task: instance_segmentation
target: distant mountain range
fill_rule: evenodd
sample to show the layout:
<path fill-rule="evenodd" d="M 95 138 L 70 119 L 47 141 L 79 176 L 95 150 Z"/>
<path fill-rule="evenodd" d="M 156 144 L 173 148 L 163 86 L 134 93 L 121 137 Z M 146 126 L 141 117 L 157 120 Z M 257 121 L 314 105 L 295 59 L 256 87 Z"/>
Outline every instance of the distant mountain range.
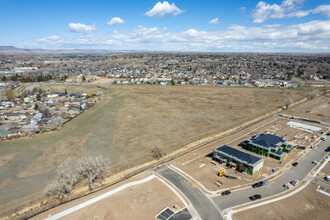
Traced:
<path fill-rule="evenodd" d="M 51 53 L 100 53 L 119 52 L 142 52 L 144 51 L 130 50 L 114 50 L 94 49 L 60 49 L 56 50 L 44 49 L 28 49 L 18 48 L 14 46 L 0 46 L 0 54 L 28 54 Z"/>

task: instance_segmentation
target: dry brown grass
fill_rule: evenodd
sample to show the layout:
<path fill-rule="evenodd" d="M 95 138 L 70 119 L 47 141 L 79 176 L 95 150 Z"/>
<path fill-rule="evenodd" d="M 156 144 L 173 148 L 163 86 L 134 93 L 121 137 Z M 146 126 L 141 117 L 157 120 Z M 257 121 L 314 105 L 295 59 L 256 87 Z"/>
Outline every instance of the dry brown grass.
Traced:
<path fill-rule="evenodd" d="M 101 155 L 110 156 L 113 163 L 112 168 L 113 174 L 123 170 L 128 169 L 152 160 L 153 156 L 151 150 L 156 147 L 168 154 L 194 141 L 236 126 L 262 115 L 283 105 L 283 100 L 288 97 L 297 100 L 309 94 L 309 91 L 301 90 L 266 89 L 236 88 L 177 86 L 115 86 L 103 85 L 104 89 L 91 86 L 68 86 L 68 92 L 79 91 L 103 91 L 105 99 L 100 103 L 71 121 L 58 131 L 39 135 L 31 139 L 23 139 L 1 142 L 0 147 L 0 153 L 4 159 L 11 155 L 16 155 L 4 163 L 0 172 L 0 209 L 2 213 L 9 212 L 14 208 L 44 195 L 42 190 L 53 177 L 54 169 L 64 160 L 68 158 L 74 159 L 88 155 Z M 52 86 L 59 91 L 63 91 L 66 86 Z"/>

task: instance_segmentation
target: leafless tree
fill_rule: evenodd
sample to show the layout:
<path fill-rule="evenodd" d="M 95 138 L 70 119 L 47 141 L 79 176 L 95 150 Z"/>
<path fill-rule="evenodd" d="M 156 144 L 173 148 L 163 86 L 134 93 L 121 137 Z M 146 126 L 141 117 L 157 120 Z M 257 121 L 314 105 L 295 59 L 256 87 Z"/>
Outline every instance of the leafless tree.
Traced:
<path fill-rule="evenodd" d="M 293 102 L 294 101 L 290 98 L 284 100 L 284 104 L 287 110 L 289 107 Z"/>
<path fill-rule="evenodd" d="M 21 91 L 20 98 L 25 98 L 28 94 L 28 92 L 27 91 L 23 91 L 22 93 Z"/>
<path fill-rule="evenodd" d="M 33 131 L 28 130 L 30 131 L 26 132 L 26 136 L 31 137 L 35 136 L 35 132 Z"/>
<path fill-rule="evenodd" d="M 49 197 L 56 199 L 63 199 L 63 197 L 67 194 L 71 193 L 80 179 L 79 174 L 76 169 L 74 163 L 66 161 L 59 165 L 57 169 L 56 176 L 55 180 L 54 180 L 47 186 L 45 190 L 47 193 Z"/>
<path fill-rule="evenodd" d="M 6 97 L 8 101 L 13 101 L 15 99 L 16 95 L 14 91 L 15 90 L 9 89 L 7 89 L 5 93 Z"/>
<path fill-rule="evenodd" d="M 315 90 L 312 90 L 311 94 L 311 98 L 316 98 L 318 96 L 319 92 L 319 90 L 317 89 L 313 89 Z"/>
<path fill-rule="evenodd" d="M 45 191 L 50 198 L 53 199 L 63 199 L 66 194 L 64 185 L 59 181 L 56 179 L 49 183 L 45 189 Z"/>
<path fill-rule="evenodd" d="M 102 98 L 104 94 L 102 94 L 104 93 L 100 91 L 96 93 L 96 97 L 97 96 Z"/>
<path fill-rule="evenodd" d="M 65 184 L 67 193 L 71 193 L 74 188 L 79 181 L 80 179 L 79 175 L 76 168 L 75 164 L 71 162 L 65 161 L 58 167 L 57 172 L 58 179 L 59 179 Z"/>
<path fill-rule="evenodd" d="M 54 122 L 55 122 L 57 127 L 59 127 L 63 126 L 64 120 L 65 119 L 61 116 L 58 116 L 54 118 Z"/>
<path fill-rule="evenodd" d="M 153 158 L 157 160 L 166 155 L 166 154 L 162 152 L 159 148 L 153 148 L 151 151 Z"/>
<path fill-rule="evenodd" d="M 100 182 L 105 178 L 109 171 L 110 160 L 100 155 L 100 156 L 93 157 L 91 156 L 82 158 L 78 160 L 77 164 L 79 175 L 83 178 L 87 178 L 89 185 L 90 190 L 94 189 L 94 185 L 96 182 Z"/>
<path fill-rule="evenodd" d="M 46 116 L 50 115 L 50 109 L 46 107 L 42 108 L 40 108 L 39 111 L 41 114 L 42 112 L 44 116 Z"/>
<path fill-rule="evenodd" d="M 52 118 L 50 122 L 49 121 L 48 125 L 52 130 L 56 130 L 58 127 L 62 127 L 63 125 L 64 120 L 62 116 L 59 116 Z"/>

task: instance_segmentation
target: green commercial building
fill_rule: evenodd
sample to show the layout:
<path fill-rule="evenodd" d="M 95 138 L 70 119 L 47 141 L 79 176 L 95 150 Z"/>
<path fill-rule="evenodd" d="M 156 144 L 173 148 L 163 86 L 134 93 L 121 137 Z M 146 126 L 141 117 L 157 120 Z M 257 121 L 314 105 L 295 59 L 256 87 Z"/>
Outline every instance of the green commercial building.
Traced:
<path fill-rule="evenodd" d="M 245 152 L 229 146 L 227 145 L 223 145 L 214 149 L 213 154 L 213 160 L 215 160 L 226 164 L 231 167 L 235 167 L 238 171 L 243 172 L 245 172 L 251 175 L 252 175 L 258 171 L 262 168 L 264 163 L 264 159 Z"/>
<path fill-rule="evenodd" d="M 294 149 L 292 145 L 288 145 L 287 141 L 283 138 L 275 135 L 269 134 L 258 134 L 251 137 L 247 140 L 241 143 L 240 145 L 245 149 L 263 156 L 270 157 L 282 161 L 286 154 L 290 152 Z"/>

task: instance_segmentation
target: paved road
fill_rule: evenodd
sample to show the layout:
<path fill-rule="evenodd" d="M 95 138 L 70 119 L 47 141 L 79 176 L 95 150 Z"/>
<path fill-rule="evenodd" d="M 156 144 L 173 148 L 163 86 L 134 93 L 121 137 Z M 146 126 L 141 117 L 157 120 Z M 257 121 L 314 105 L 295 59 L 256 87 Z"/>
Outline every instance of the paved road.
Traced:
<path fill-rule="evenodd" d="M 275 195 L 282 192 L 288 190 L 283 187 L 283 185 L 295 179 L 301 180 L 305 178 L 315 165 L 311 163 L 314 160 L 320 161 L 326 154 L 325 150 L 330 144 L 330 138 L 326 139 L 328 140 L 320 142 L 320 143 L 316 149 L 312 150 L 306 155 L 301 159 L 300 159 L 297 167 L 292 167 L 284 174 L 280 177 L 270 182 L 268 186 L 264 186 L 254 189 L 252 187 L 247 189 L 234 192 L 230 195 L 225 197 L 219 196 L 213 198 L 214 202 L 217 204 L 219 209 L 224 210 L 224 209 L 250 202 L 249 196 L 256 194 L 260 194 L 263 198 Z"/>
<path fill-rule="evenodd" d="M 317 184 L 318 184 L 323 187 L 327 189 L 327 191 L 329 191 L 330 193 L 330 182 L 323 179 L 317 178 L 316 178 L 312 181 Z"/>
<path fill-rule="evenodd" d="M 197 188 L 192 186 L 192 183 L 182 176 L 174 171 L 168 168 L 164 170 L 159 172 L 159 174 L 169 181 L 174 185 L 188 198 L 199 214 L 202 219 L 215 220 L 221 220 L 222 218 L 219 212 L 218 211 L 209 199 Z"/>

